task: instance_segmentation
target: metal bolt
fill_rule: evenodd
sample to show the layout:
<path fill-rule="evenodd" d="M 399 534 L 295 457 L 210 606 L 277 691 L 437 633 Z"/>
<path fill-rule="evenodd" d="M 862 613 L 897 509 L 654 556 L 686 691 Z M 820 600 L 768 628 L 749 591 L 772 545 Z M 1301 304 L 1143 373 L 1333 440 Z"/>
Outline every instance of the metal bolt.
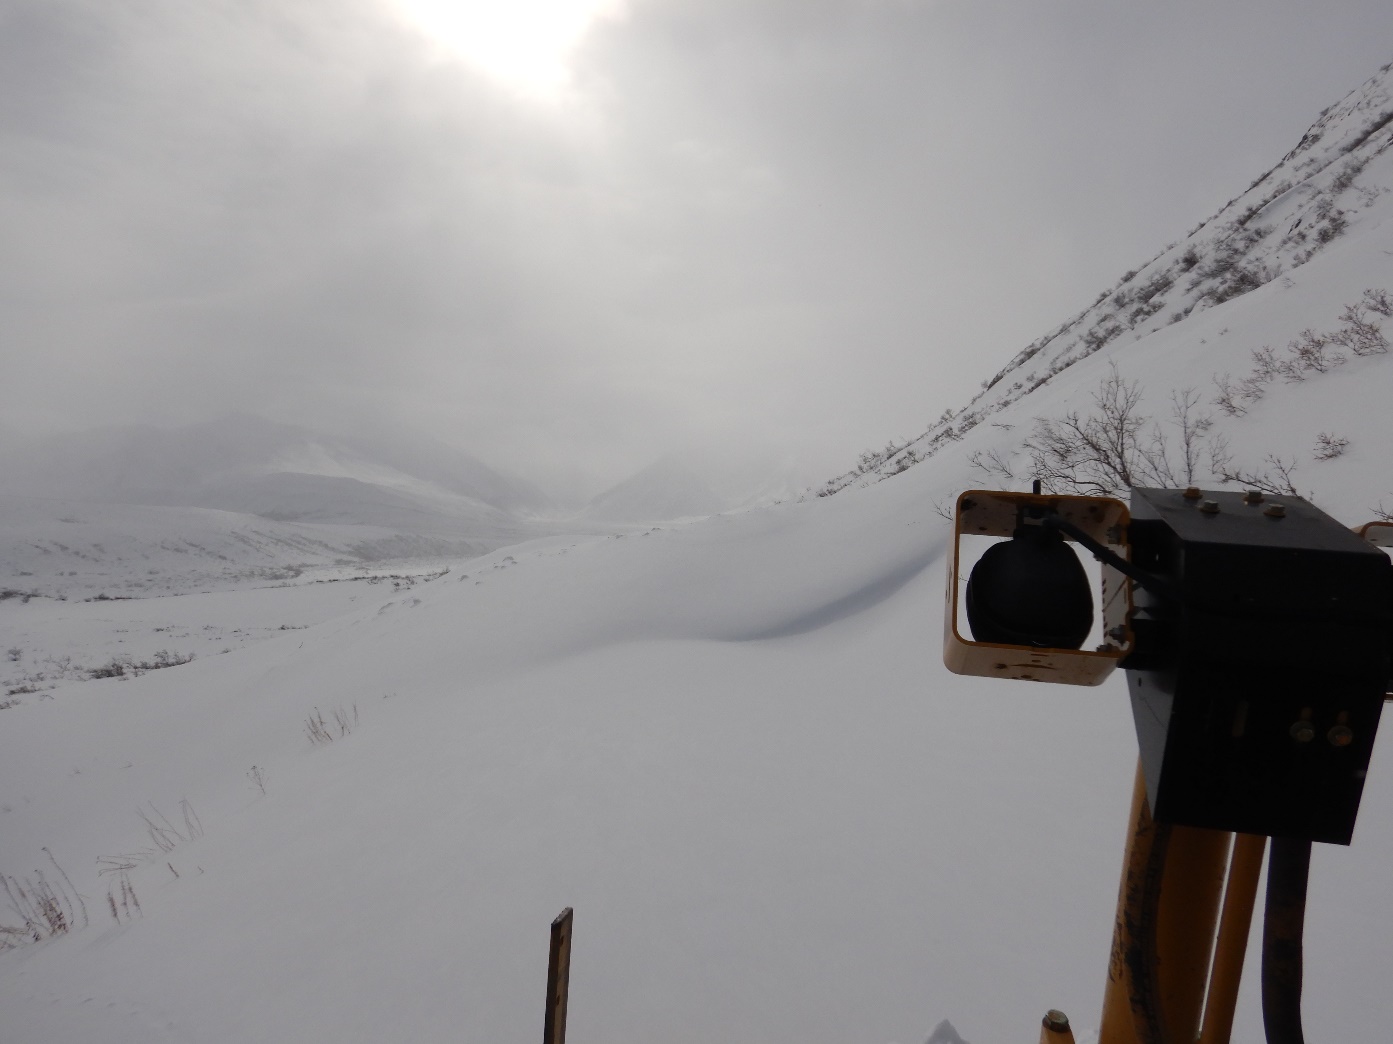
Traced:
<path fill-rule="evenodd" d="M 1352 731 L 1348 726 L 1342 725 L 1336 725 L 1331 728 L 1327 734 L 1327 739 L 1332 746 L 1339 747 L 1344 747 L 1349 745 L 1353 739 L 1353 735 Z"/>
<path fill-rule="evenodd" d="M 1183 497 L 1188 500 L 1195 500 L 1200 498 L 1202 494 L 1201 490 L 1197 487 L 1191 486 L 1186 489 L 1183 494 Z"/>
<path fill-rule="evenodd" d="M 1291 726 L 1289 732 L 1292 738 L 1299 743 L 1307 743 L 1312 741 L 1315 737 L 1315 727 L 1309 720 L 1299 720 Z"/>
<path fill-rule="evenodd" d="M 1264 515 L 1271 518 L 1285 518 L 1286 510 L 1283 504 L 1277 503 L 1271 503 L 1264 510 Z"/>
<path fill-rule="evenodd" d="M 1070 1027 L 1069 1019 L 1065 1013 L 1056 1009 L 1050 1009 L 1045 1015 L 1043 1021 L 1045 1028 L 1055 1032 L 1068 1030 Z"/>
<path fill-rule="evenodd" d="M 1220 509 L 1218 502 L 1211 500 L 1203 500 L 1199 507 L 1200 512 L 1206 514 L 1215 514 L 1219 513 Z"/>
<path fill-rule="evenodd" d="M 1264 496 L 1260 491 L 1254 490 L 1245 491 L 1243 498 L 1243 503 L 1251 505 L 1255 505 L 1263 502 Z"/>

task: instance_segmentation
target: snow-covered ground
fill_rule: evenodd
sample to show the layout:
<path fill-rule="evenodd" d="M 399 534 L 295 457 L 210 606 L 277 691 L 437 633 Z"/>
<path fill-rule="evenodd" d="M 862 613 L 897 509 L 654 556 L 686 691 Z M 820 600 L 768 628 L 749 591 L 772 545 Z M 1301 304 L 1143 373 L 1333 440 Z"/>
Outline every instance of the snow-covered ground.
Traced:
<path fill-rule="evenodd" d="M 115 504 L 0 496 L 0 590 L 8 599 L 29 597 L 30 601 L 106 599 L 206 592 L 285 583 L 303 578 L 325 578 L 390 571 L 394 562 L 419 561 L 431 554 L 470 546 L 468 541 L 437 540 L 372 525 L 280 522 L 257 516 L 213 509 Z"/>
<path fill-rule="evenodd" d="M 1215 374 L 1248 375 L 1254 351 L 1330 328 L 1366 288 L 1393 288 L 1393 228 L 1381 203 L 1317 255 L 1281 278 L 1133 341 L 1118 337 L 923 462 L 879 483 L 808 501 L 611 535 L 554 536 L 457 562 L 435 578 L 312 584 L 308 573 L 279 588 L 239 586 L 129 602 L 10 598 L 0 603 L 0 646 L 20 649 L 15 671 L 44 658 L 96 666 L 117 655 L 198 654 L 179 666 L 17 694 L 0 719 L 0 873 L 80 893 L 74 930 L 0 951 L 0 1036 L 7 1041 L 530 1041 L 541 1032 L 548 922 L 564 905 L 576 908 L 569 1037 L 573 1042 L 919 1042 L 945 1017 L 972 1043 L 1034 1039 L 1046 1007 L 1067 1010 L 1086 1041 L 1101 1002 L 1136 748 L 1123 678 L 1084 690 L 954 677 L 940 665 L 943 558 L 951 528 L 939 512 L 962 489 L 991 481 L 969 462 L 990 452 L 1019 470 L 1035 420 L 1083 410 L 1111 366 L 1144 389 L 1146 410 L 1161 418 L 1172 390 L 1197 388 L 1235 462 L 1258 468 L 1267 454 L 1295 461 L 1294 484 L 1351 525 L 1392 504 L 1393 354 L 1358 356 L 1292 383 L 1274 379 L 1240 417 L 1213 408 Z M 1306 1022 L 1314 1040 L 1381 1043 L 1393 1018 L 1393 911 L 1385 892 L 1393 854 L 1393 766 L 1386 729 L 1376 749 L 1353 846 L 1316 848 L 1307 925 Z M 1263 1039 L 1251 965 L 1234 1040 Z M 111 591 L 154 567 L 113 555 Z M 1348 440 L 1339 456 L 1317 460 L 1321 432 Z M 0 925 L 17 923 L 0 895 Z"/>
<path fill-rule="evenodd" d="M 138 678 L 76 683 L 4 712 L 4 827 L 7 873 L 43 869 L 46 845 L 87 898 L 89 928 L 5 953 L 0 1000 L 9 1036 L 19 1040 L 528 1039 L 537 1032 L 547 921 L 565 904 L 578 909 L 570 1034 L 574 1040 L 917 1040 L 946 1015 L 971 1037 L 1029 1023 L 1042 1003 L 1094 1007 L 1132 754 L 1125 702 L 1097 692 L 1018 692 L 947 678 L 938 665 L 936 613 L 946 526 L 916 484 L 903 481 L 850 497 L 608 539 L 518 548 L 284 636 Z M 143 917 L 115 926 L 97 860 L 126 853 Z M 152 804 L 177 824 L 183 799 L 197 812 L 203 836 L 160 852 L 136 812 Z M 314 710 L 354 712 L 354 732 L 315 748 L 304 729 Z M 211 598 L 302 597 L 288 588 Z M 265 776 L 264 796 L 247 775 L 255 764 Z"/>

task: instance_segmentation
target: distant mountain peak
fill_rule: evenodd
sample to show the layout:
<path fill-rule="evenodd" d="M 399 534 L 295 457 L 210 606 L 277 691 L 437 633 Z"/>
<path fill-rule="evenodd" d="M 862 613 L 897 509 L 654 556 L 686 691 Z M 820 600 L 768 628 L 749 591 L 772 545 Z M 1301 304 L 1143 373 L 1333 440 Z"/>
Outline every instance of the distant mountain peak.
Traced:
<path fill-rule="evenodd" d="M 134 504 L 220 508 L 288 520 L 317 519 L 457 534 L 461 526 L 518 533 L 522 521 L 553 510 L 548 497 L 525 481 L 501 474 L 471 455 L 436 440 L 406 433 L 344 437 L 238 412 L 174 429 L 132 426 L 63 434 L 10 446 L 0 461 L 0 481 L 9 493 L 24 496 Z"/>
<path fill-rule="evenodd" d="M 731 505 L 714 491 L 706 480 L 680 454 L 669 454 L 652 463 L 629 478 L 596 496 L 584 510 L 583 516 L 594 519 L 617 522 L 639 522 L 708 515 L 723 511 Z"/>
<path fill-rule="evenodd" d="M 959 1034 L 949 1020 L 943 1019 L 926 1040 L 926 1044 L 969 1044 Z"/>

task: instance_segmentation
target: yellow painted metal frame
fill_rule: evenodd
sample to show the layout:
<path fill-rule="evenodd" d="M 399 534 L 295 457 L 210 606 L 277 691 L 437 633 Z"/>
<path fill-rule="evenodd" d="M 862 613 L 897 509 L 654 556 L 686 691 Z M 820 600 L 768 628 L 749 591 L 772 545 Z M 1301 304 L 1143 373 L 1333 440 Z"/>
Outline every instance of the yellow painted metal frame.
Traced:
<path fill-rule="evenodd" d="M 1266 836 L 1235 833 L 1209 985 L 1198 1044 L 1226 1044 L 1230 1039 L 1242 971 L 1267 841 Z"/>
<path fill-rule="evenodd" d="M 1140 762 L 1134 786 L 1131 829 L 1124 862 L 1099 1039 L 1100 1044 L 1171 1044 L 1193 1040 L 1203 1044 L 1225 1044 L 1229 1041 L 1266 842 L 1265 837 L 1157 823 L 1151 819 Z"/>
<path fill-rule="evenodd" d="M 1393 547 L 1393 522 L 1387 521 L 1376 521 L 1365 524 L 1356 531 L 1357 535 L 1376 546 L 1385 547 Z"/>
<path fill-rule="evenodd" d="M 970 490 L 960 495 L 956 505 L 953 549 L 948 572 L 944 620 L 944 663 L 955 674 L 1084 685 L 1100 685 L 1132 647 L 1130 582 L 1113 567 L 1103 564 L 1102 605 L 1104 644 L 1095 650 L 1040 648 L 972 641 L 959 631 L 959 586 L 961 537 L 967 535 L 1010 537 L 1016 526 L 1020 509 L 1034 507 L 1059 515 L 1123 558 L 1130 557 L 1126 534 L 1130 515 L 1124 502 L 1111 498 Z"/>

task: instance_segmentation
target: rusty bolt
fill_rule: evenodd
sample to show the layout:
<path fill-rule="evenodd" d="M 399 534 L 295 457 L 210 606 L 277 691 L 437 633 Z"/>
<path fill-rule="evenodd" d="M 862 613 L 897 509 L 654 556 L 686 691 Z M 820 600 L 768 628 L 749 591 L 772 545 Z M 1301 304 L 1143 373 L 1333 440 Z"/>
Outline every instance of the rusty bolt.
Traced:
<path fill-rule="evenodd" d="M 1188 500 L 1195 500 L 1200 498 L 1202 494 L 1200 488 L 1192 486 L 1186 489 L 1183 494 L 1184 498 Z"/>
<path fill-rule="evenodd" d="M 1345 725 L 1336 725 L 1331 728 L 1327 734 L 1327 739 L 1332 746 L 1339 747 L 1344 747 L 1349 745 L 1353 739 L 1353 734 L 1351 729 Z"/>

